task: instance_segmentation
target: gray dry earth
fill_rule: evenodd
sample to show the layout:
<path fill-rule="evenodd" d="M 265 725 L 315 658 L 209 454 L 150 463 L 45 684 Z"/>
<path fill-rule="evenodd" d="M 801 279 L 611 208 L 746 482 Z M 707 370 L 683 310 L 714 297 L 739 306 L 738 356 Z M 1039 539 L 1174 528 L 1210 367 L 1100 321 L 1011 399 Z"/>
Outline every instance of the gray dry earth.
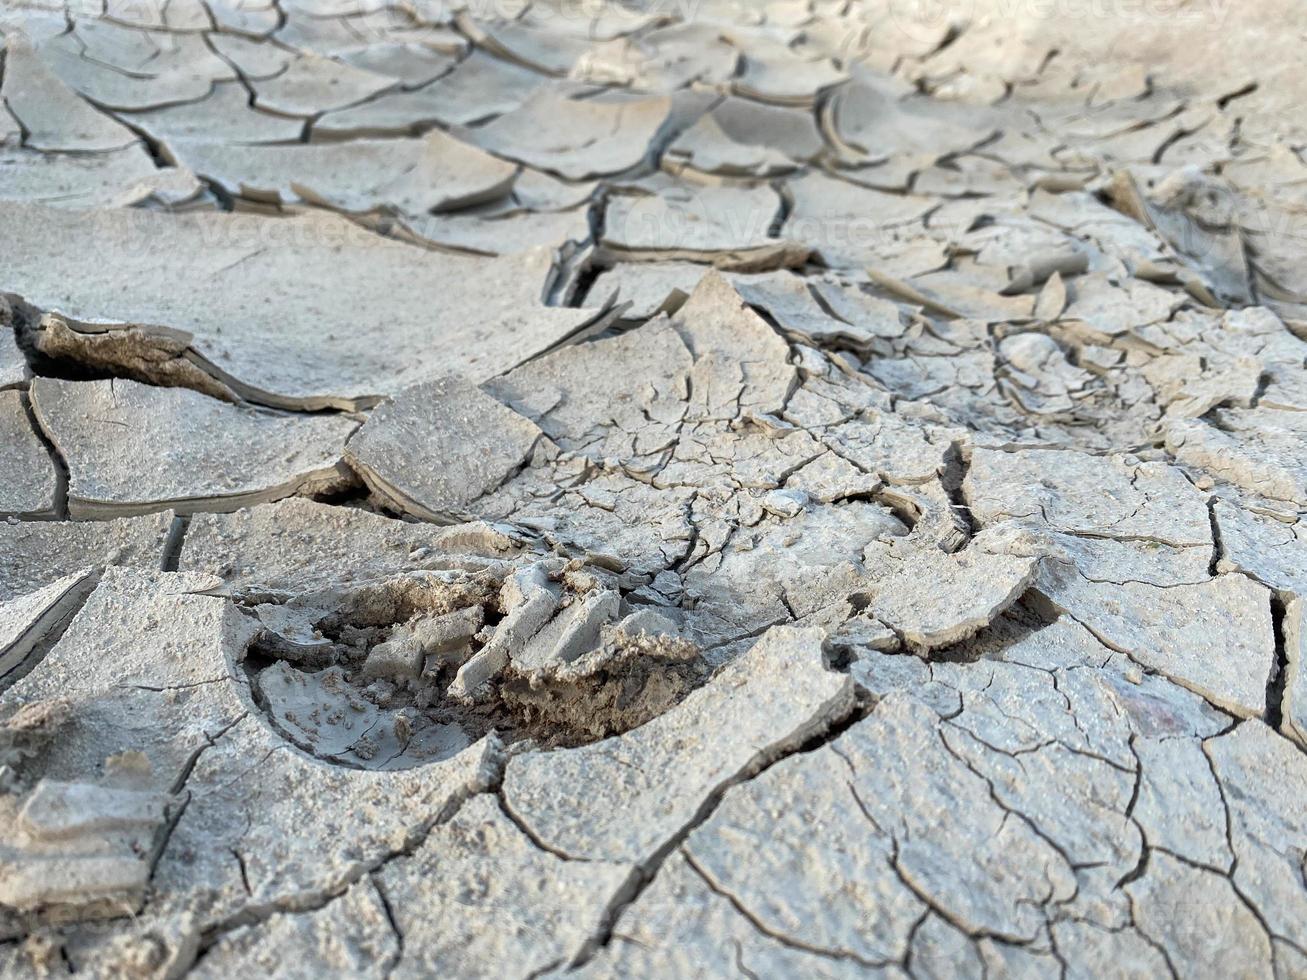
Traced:
<path fill-rule="evenodd" d="M 908 4 L 897 0 L 655 0 L 643 7 L 584 0 L 78 0 L 6 0 L 0 103 L 0 976 L 183 977 L 1307 977 L 1307 76 L 1300 0 Z"/>

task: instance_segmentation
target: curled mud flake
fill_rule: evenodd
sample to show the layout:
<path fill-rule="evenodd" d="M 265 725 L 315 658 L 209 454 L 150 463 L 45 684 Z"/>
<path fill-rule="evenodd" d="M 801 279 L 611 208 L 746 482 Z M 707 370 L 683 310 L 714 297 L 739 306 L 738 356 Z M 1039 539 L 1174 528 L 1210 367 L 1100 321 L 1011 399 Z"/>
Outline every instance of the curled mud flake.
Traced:
<path fill-rule="evenodd" d="M 432 211 L 469 207 L 503 196 L 511 185 L 518 168 L 437 131 L 421 139 L 253 146 L 189 140 L 179 146 L 177 154 L 182 164 L 206 178 L 221 184 L 228 194 L 265 202 L 289 204 L 303 201 L 353 214 L 383 209 L 420 216 Z"/>
<path fill-rule="evenodd" d="M 669 147 L 663 159 L 663 167 L 675 173 L 682 168 L 708 175 L 769 177 L 789 172 L 820 155 L 824 147 L 812 115 L 805 112 L 760 104 L 746 99 L 728 97 L 708 112 Z"/>
<path fill-rule="evenodd" d="M 891 79 L 864 70 L 857 74 L 849 85 L 837 89 L 823 108 L 823 119 L 828 134 L 835 139 L 843 154 L 852 160 L 881 160 L 894 154 L 910 153 L 923 159 L 923 165 L 978 145 L 994 134 L 991 119 L 987 113 L 977 112 L 967 120 L 952 118 L 942 105 L 923 98 L 914 98 L 907 87 Z"/>
<path fill-rule="evenodd" d="M 810 250 L 800 243 L 775 238 L 770 232 L 781 203 L 775 192 L 765 184 L 750 188 L 712 186 L 690 190 L 673 185 L 659 194 L 611 196 L 604 219 L 604 236 L 599 244 L 606 259 L 613 261 L 702 261 L 727 270 L 754 271 L 803 265 Z"/>
<path fill-rule="evenodd" d="M 578 80 L 616 84 L 629 84 L 636 90 L 663 93 L 675 93 L 694 83 L 706 86 L 722 86 L 735 74 L 740 58 L 739 50 L 711 24 L 692 20 L 662 25 L 633 37 L 609 40 L 591 46 L 574 65 L 571 75 Z"/>
<path fill-rule="evenodd" d="M 43 315 L 28 338 L 37 352 L 59 364 L 94 374 L 98 372 L 148 384 L 192 389 L 221 400 L 233 402 L 239 400 L 228 386 L 208 373 L 188 355 L 192 338 L 186 332 L 150 325 L 106 324 L 77 321 L 56 313 Z"/>
<path fill-rule="evenodd" d="M 806 59 L 786 45 L 757 34 L 733 34 L 730 39 L 744 52 L 743 67 L 731 86 L 737 94 L 766 103 L 804 107 L 812 105 L 822 92 L 846 80 L 847 74 L 832 62 L 821 58 Z"/>
<path fill-rule="evenodd" d="M 172 52 L 145 65 L 124 57 L 117 64 L 105 62 L 119 52 L 105 50 L 109 45 L 87 44 L 86 38 L 73 31 L 45 41 L 39 48 L 40 58 L 62 81 L 98 107 L 115 110 L 138 110 L 190 102 L 207 96 L 214 81 L 232 80 L 235 76 L 231 67 L 206 47 L 198 36 L 174 43 Z M 124 69 L 122 62 L 132 66 Z"/>
<path fill-rule="evenodd" d="M 528 24 L 512 21 L 504 23 L 479 22 L 464 14 L 457 19 L 458 26 L 482 49 L 527 68 L 552 76 L 566 76 L 591 44 L 585 36 L 575 37 L 536 28 Z"/>
<path fill-rule="evenodd" d="M 591 233 L 589 210 L 583 205 L 563 210 L 534 211 L 518 204 L 515 197 L 502 198 L 456 212 L 411 213 L 399 216 L 395 236 L 444 250 L 484 256 L 510 256 L 529 248 L 540 248 L 570 254 L 589 241 Z M 477 176 L 472 183 L 478 183 L 483 179 Z"/>
<path fill-rule="evenodd" d="M 202 185 L 191 171 L 178 167 L 158 169 L 142 144 L 134 143 L 120 149 L 97 153 L 71 153 L 47 154 L 24 147 L 0 147 L 0 167 L 8 180 L 0 194 L 4 199 L 67 208 L 150 206 L 157 207 L 183 206 L 196 202 L 202 192 Z"/>

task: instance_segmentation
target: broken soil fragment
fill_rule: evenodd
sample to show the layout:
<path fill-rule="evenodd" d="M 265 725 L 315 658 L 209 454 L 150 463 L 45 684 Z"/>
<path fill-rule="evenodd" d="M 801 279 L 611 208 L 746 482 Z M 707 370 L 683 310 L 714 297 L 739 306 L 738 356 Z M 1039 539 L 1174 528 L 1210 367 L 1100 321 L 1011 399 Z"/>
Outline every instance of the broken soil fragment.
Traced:
<path fill-rule="evenodd" d="M 911 648 L 927 650 L 956 643 L 975 633 L 1001 614 L 1024 593 L 1034 580 L 1039 562 L 1036 558 L 982 559 L 973 553 L 949 555 L 937 550 L 929 550 L 904 560 L 900 567 L 891 559 L 870 606 L 876 617 L 900 634 Z M 939 597 L 927 605 L 920 599 L 923 586 Z"/>
<path fill-rule="evenodd" d="M 291 417 L 265 410 L 232 406 L 188 390 L 150 387 L 131 382 L 61 382 L 42 379 L 32 384 L 34 412 L 70 468 L 69 509 L 73 517 L 115 517 L 166 509 L 187 513 L 196 510 L 226 510 L 297 494 L 330 493 L 349 486 L 353 478 L 340 462 L 344 444 L 356 424 L 343 416 Z"/>
<path fill-rule="evenodd" d="M 535 425 L 481 393 L 475 386 L 451 377 L 412 388 L 376 410 L 349 443 L 347 457 L 377 494 L 395 510 L 410 512 L 425 519 L 445 523 L 458 522 L 476 500 L 497 488 L 521 466 L 541 435 Z M 423 456 L 414 455 L 414 447 L 422 447 Z"/>
<path fill-rule="evenodd" d="M 9 812 L 6 839 L 0 843 L 0 904 L 21 913 L 39 910 L 51 920 L 114 917 L 139 911 L 170 813 L 182 804 L 150 789 L 149 780 L 136 772 L 142 768 L 148 778 L 148 762 L 144 757 L 125 754 L 105 760 L 106 778 L 99 784 L 61 782 L 43 779 L 21 801 L 12 795 L 3 798 Z"/>
<path fill-rule="evenodd" d="M 0 688 L 10 683 L 34 649 L 46 636 L 68 620 L 96 583 L 94 573 L 88 568 L 69 575 L 25 595 L 14 597 L 0 603 Z"/>
<path fill-rule="evenodd" d="M 251 608 L 262 625 L 244 661 L 256 699 L 278 730 L 306 751 L 342 765 L 363 768 L 409 768 L 454 755 L 494 728 L 511 740 L 529 738 L 540 744 L 581 744 L 637 727 L 674 706 L 706 679 L 697 646 L 682 637 L 674 621 L 645 609 L 627 613 L 618 591 L 596 587 L 578 594 L 550 577 L 565 577 L 559 563 L 538 563 L 512 573 L 504 561 L 490 561 L 479 571 L 420 572 L 370 582 L 346 591 L 330 590 Z"/>

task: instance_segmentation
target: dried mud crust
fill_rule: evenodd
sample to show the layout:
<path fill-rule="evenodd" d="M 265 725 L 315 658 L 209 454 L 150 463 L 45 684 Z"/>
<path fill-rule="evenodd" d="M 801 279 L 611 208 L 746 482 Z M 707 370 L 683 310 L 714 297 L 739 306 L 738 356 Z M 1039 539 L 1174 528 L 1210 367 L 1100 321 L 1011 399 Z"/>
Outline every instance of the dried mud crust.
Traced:
<path fill-rule="evenodd" d="M 0 17 L 0 979 L 70 973 L 101 977 L 674 977 L 1307 976 L 1307 215 L 1306 95 L 1291 0 L 1166 12 L 1063 5 L 1054 17 L 978 3 L 927 13 L 883 0 L 479 5 L 299 0 L 106 1 L 103 5 L 9 2 Z"/>

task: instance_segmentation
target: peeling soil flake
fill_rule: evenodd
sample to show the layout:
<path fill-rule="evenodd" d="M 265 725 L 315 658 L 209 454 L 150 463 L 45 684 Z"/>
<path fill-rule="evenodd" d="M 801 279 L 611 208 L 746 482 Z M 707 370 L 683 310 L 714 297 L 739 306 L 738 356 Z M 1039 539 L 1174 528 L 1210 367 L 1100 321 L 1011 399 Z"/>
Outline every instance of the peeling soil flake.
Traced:
<path fill-rule="evenodd" d="M 1307 85 L 1299 4 L 914 4 L 888 0 L 514 0 L 510 3 L 350 0 L 11 0 L 0 4 L 0 978 L 704 978 L 1307 977 Z"/>

